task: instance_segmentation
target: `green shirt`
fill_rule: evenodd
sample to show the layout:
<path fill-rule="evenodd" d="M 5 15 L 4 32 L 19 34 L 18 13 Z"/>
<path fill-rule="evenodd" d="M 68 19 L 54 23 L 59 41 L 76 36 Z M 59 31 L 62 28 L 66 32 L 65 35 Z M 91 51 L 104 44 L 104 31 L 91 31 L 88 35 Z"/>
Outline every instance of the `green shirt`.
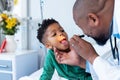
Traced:
<path fill-rule="evenodd" d="M 64 64 L 60 64 L 56 61 L 53 50 L 48 50 L 48 52 L 46 56 L 44 65 L 43 72 L 39 80 L 51 80 L 53 74 L 55 69 L 56 69 L 57 72 L 59 76 L 63 77 L 70 80 L 92 80 L 92 78 L 90 74 L 85 72 L 85 69 L 81 68 L 77 66 L 72 66 Z"/>

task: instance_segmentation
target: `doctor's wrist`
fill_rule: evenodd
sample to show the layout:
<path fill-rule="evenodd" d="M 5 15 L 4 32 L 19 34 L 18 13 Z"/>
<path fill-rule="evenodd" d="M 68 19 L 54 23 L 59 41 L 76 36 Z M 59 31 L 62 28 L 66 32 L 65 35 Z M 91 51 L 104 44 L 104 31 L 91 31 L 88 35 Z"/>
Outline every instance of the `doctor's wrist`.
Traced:
<path fill-rule="evenodd" d="M 93 53 L 91 54 L 93 55 L 89 56 L 88 60 L 92 65 L 94 61 L 99 55 L 97 53 Z"/>

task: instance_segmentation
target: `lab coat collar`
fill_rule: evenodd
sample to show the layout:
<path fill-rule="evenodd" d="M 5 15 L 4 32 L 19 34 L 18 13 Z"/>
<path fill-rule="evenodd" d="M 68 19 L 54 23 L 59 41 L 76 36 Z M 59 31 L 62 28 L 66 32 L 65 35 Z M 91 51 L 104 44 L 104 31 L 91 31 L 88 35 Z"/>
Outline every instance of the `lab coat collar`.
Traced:
<path fill-rule="evenodd" d="M 115 37 L 120 39 L 120 0 L 113 0 L 115 1 L 114 8 L 113 21 L 113 34 L 111 34 Z"/>

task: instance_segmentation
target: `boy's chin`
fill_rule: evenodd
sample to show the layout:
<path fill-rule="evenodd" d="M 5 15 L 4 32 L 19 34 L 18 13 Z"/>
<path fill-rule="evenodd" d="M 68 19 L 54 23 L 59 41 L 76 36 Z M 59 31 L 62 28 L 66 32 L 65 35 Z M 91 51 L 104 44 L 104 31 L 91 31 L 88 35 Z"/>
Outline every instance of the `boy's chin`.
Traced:
<path fill-rule="evenodd" d="M 70 48 L 66 48 L 68 49 L 57 49 L 60 51 L 65 52 L 69 52 L 70 50 Z"/>

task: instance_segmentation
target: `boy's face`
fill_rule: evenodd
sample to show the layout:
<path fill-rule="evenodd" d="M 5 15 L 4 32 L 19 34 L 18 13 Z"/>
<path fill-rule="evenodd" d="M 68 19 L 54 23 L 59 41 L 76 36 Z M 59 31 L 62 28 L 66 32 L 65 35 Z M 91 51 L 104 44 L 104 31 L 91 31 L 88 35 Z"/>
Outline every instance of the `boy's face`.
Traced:
<path fill-rule="evenodd" d="M 52 49 L 54 48 L 52 47 L 56 47 L 58 50 L 62 50 L 63 51 L 69 48 L 68 36 L 67 35 L 63 28 L 57 23 L 54 23 L 50 25 L 49 26 L 46 31 L 44 35 L 44 37 L 47 37 L 44 39 L 48 39 L 47 40 L 45 44 L 47 48 Z"/>

